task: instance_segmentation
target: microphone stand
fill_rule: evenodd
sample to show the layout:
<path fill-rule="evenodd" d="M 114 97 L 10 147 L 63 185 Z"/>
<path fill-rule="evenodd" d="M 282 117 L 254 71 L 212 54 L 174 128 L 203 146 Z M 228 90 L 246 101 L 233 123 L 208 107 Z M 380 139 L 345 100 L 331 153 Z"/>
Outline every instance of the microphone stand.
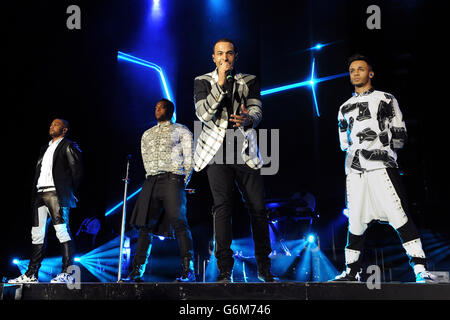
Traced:
<path fill-rule="evenodd" d="M 127 157 L 126 174 L 124 180 L 123 178 L 124 184 L 124 196 L 123 200 L 122 219 L 121 231 L 120 246 L 119 262 L 118 271 L 117 282 L 121 282 L 121 270 L 122 266 L 123 248 L 124 237 L 126 220 L 126 211 L 127 193 L 127 189 L 129 181 L 129 165 L 131 157 L 131 155 L 128 155 Z"/>

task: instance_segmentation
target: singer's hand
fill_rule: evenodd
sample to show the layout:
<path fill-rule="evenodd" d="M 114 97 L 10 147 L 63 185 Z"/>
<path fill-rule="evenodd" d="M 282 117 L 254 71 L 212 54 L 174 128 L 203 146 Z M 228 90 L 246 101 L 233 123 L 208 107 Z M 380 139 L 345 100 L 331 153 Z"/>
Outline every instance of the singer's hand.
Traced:
<path fill-rule="evenodd" d="M 234 115 L 233 113 L 230 117 L 229 121 L 233 122 L 234 123 L 233 127 L 247 126 L 252 123 L 253 119 L 248 115 L 248 111 L 242 103 L 241 105 L 241 110 L 239 115 Z"/>
<path fill-rule="evenodd" d="M 232 66 L 230 62 L 228 61 L 224 61 L 220 63 L 218 67 L 218 83 L 222 88 L 226 82 L 226 72 L 230 70 L 232 70 Z"/>

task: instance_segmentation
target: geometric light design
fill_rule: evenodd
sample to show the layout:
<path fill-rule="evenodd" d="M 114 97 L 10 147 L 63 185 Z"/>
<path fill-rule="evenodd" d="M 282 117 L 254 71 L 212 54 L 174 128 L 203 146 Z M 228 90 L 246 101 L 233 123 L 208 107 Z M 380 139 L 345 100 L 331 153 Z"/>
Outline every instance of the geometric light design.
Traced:
<path fill-rule="evenodd" d="M 311 75 L 309 79 L 304 81 L 268 89 L 261 90 L 260 94 L 263 96 L 281 92 L 284 91 L 302 87 L 309 87 L 312 92 L 314 107 L 317 117 L 320 117 L 320 113 L 316 95 L 315 87 L 319 83 L 343 77 L 348 76 L 349 72 L 324 77 L 320 78 L 316 78 L 315 69 L 315 59 L 313 59 L 311 69 Z M 169 91 L 167 87 L 167 83 L 162 69 L 158 65 L 119 51 L 118 54 L 118 59 L 123 60 L 141 65 L 154 69 L 159 73 L 165 92 L 167 99 L 171 100 Z M 123 201 L 122 201 L 110 209 L 104 215 L 107 216 L 123 205 Z M 309 50 L 319 50 L 330 44 L 318 44 L 313 47 L 309 48 Z M 128 201 L 130 199 L 140 192 L 142 188 L 140 188 L 127 198 Z M 173 117 L 176 117 L 175 112 Z"/>
<path fill-rule="evenodd" d="M 284 91 L 302 87 L 309 87 L 312 92 L 314 105 L 317 117 L 320 117 L 320 113 L 317 101 L 316 93 L 315 88 L 317 84 L 323 82 L 347 76 L 350 74 L 348 72 L 335 75 L 328 76 L 320 78 L 316 78 L 315 69 L 315 59 L 313 59 L 311 69 L 311 74 L 310 78 L 304 81 L 272 88 L 268 89 L 261 90 L 261 96 L 277 93 Z"/>
<path fill-rule="evenodd" d="M 120 60 L 140 65 L 151 69 L 157 71 L 158 74 L 161 80 L 163 91 L 166 99 L 171 100 L 175 105 L 175 101 L 172 98 L 166 78 L 163 71 L 161 67 L 153 63 L 120 51 L 118 51 L 117 59 Z M 106 211 L 105 216 L 107 216 L 123 205 L 123 200 L 111 208 Z M 129 196 L 127 197 L 127 201 L 137 195 L 143 188 L 139 188 Z M 172 122 L 176 122 L 176 107 L 172 117 Z"/>
<path fill-rule="evenodd" d="M 110 209 L 106 211 L 105 216 L 107 216 L 123 205 L 123 200 Z M 127 197 L 127 201 L 129 200 L 138 194 L 142 189 L 142 187 L 141 187 L 138 189 L 129 196 Z"/>
<path fill-rule="evenodd" d="M 158 74 L 161 80 L 162 85 L 165 98 L 171 101 L 175 104 L 175 102 L 172 98 L 166 78 L 163 71 L 161 67 L 153 63 L 119 51 L 117 56 L 118 60 L 121 60 L 129 62 L 136 64 L 155 70 Z M 176 112 L 174 112 L 172 120 L 174 122 L 176 122 Z"/>

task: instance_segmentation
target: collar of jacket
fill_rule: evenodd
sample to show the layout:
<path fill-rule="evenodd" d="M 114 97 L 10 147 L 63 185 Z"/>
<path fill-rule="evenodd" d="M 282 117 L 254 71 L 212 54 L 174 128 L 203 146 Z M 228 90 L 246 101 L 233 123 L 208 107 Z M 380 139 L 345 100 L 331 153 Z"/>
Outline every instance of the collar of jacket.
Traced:
<path fill-rule="evenodd" d="M 361 93 L 354 92 L 353 95 L 355 97 L 361 96 L 365 96 L 370 94 L 374 92 L 376 90 L 373 87 L 368 90 Z"/>

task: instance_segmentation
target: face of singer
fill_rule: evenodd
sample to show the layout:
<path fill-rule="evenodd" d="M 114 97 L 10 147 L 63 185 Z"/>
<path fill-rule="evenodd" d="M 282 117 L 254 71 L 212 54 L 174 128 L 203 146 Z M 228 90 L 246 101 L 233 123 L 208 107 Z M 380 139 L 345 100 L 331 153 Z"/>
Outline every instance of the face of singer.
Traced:
<path fill-rule="evenodd" d="M 220 65 L 227 64 L 227 66 L 226 70 L 230 70 L 233 68 L 235 60 L 237 56 L 237 55 L 234 51 L 234 47 L 232 43 L 228 42 L 217 42 L 214 48 L 214 52 L 212 56 L 213 60 L 219 70 Z"/>
<path fill-rule="evenodd" d="M 373 75 L 373 73 L 370 68 L 366 61 L 360 60 L 356 60 L 351 63 L 351 64 L 349 68 L 350 78 L 352 84 L 356 87 L 363 87 L 367 85 L 370 81 L 370 80 Z M 370 75 L 372 72 L 372 76 Z"/>
<path fill-rule="evenodd" d="M 160 101 L 156 104 L 155 109 L 155 117 L 158 122 L 169 120 L 168 119 L 167 111 L 164 105 L 164 102 Z"/>
<path fill-rule="evenodd" d="M 57 138 L 61 137 L 65 135 L 67 131 L 67 128 L 65 127 L 63 122 L 59 119 L 56 119 L 52 121 L 52 122 L 49 129 L 49 135 L 53 138 Z"/>

